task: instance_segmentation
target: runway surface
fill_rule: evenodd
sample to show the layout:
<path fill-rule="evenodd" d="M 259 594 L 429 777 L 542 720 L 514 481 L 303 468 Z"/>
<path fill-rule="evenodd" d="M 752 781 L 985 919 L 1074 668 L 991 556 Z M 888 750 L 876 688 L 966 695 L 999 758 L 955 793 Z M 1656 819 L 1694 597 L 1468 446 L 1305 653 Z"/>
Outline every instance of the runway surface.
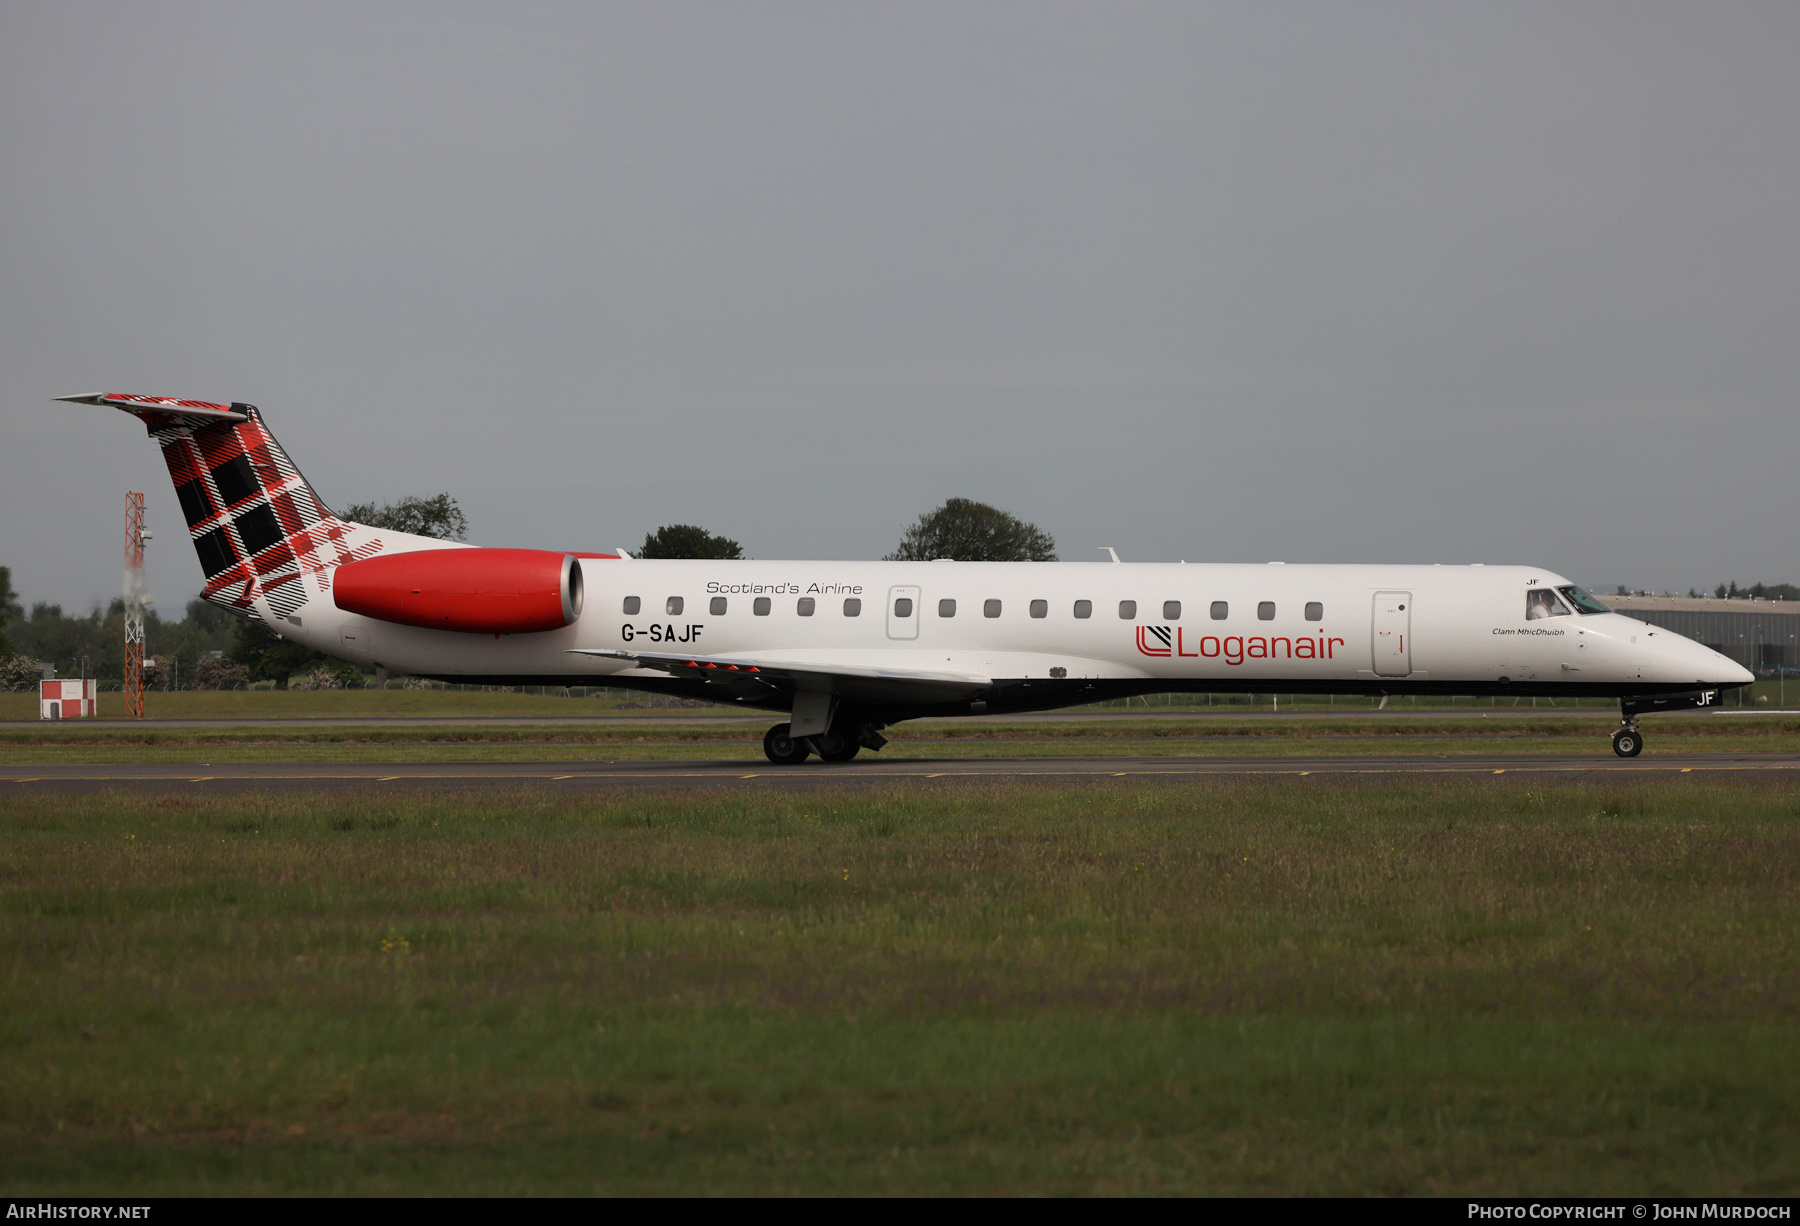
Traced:
<path fill-rule="evenodd" d="M 92 719 L 76 721 L 0 720 L 0 731 L 79 734 L 91 730 L 125 731 L 179 729 L 391 727 L 468 726 L 509 727 L 595 725 L 697 725 L 764 727 L 780 718 L 779 713 L 731 711 L 664 712 L 571 713 L 567 716 L 429 716 L 395 715 L 194 718 Z M 1548 717 L 1574 717 L 1617 722 L 1617 708 L 1526 707 L 1413 709 L 1397 706 L 1384 711 L 1346 705 L 1335 709 L 1310 707 L 1279 711 L 1222 707 L 1208 711 L 1066 711 L 955 717 L 958 724 L 1161 722 L 1187 723 L 1261 721 L 1371 720 L 1408 721 L 1427 719 L 1524 719 Z M 1669 713 L 1655 717 L 1659 720 L 1784 716 L 1800 715 L 1800 709 L 1716 708 L 1704 711 Z"/>
<path fill-rule="evenodd" d="M 1418 781 L 1481 778 L 1529 778 L 1565 781 L 1616 781 L 1696 775 L 1800 782 L 1800 756 L 1762 754 L 1656 754 L 1629 760 L 1597 755 L 1549 755 L 1061 758 L 1051 759 L 862 760 L 841 765 L 812 761 L 800 767 L 775 767 L 762 760 L 700 761 L 393 763 L 293 763 L 58 765 L 6 767 L 0 777 L 0 798 L 27 793 L 79 794 L 106 791 L 195 791 L 397 789 L 457 790 L 532 787 L 585 791 L 694 788 L 787 788 L 844 785 L 1004 782 L 1069 783 L 1115 780 L 1164 781 L 1257 777 L 1307 781 Z"/>

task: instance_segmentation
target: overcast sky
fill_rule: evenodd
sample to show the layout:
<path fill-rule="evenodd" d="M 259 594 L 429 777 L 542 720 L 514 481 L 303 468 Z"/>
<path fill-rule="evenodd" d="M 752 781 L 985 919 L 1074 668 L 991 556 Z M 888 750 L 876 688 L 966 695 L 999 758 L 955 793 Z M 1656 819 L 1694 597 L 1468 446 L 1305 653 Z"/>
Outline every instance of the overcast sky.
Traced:
<path fill-rule="evenodd" d="M 117 594 L 124 490 L 149 492 L 152 590 L 172 613 L 202 582 L 167 476 L 138 424 L 111 410 L 48 403 L 53 395 L 111 391 L 254 403 L 329 504 L 451 491 L 484 545 L 631 548 L 660 523 L 698 522 L 761 557 L 872 558 L 891 550 L 912 518 L 954 494 L 992 502 L 1050 531 L 1063 558 L 1189 561 L 1534 562 L 1601 587 L 1800 580 L 1794 490 L 1800 397 L 1800 4 L 1764 4 L 884 4 L 98 4 L 0 3 L 0 554 L 23 598 L 79 606 Z"/>

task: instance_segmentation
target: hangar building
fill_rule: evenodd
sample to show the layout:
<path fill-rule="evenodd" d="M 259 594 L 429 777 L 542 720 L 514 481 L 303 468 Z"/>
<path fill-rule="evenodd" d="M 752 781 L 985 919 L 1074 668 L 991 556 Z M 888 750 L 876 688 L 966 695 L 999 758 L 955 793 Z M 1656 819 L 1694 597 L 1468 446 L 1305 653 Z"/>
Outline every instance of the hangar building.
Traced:
<path fill-rule="evenodd" d="M 1734 598 L 1601 595 L 1600 600 L 1613 610 L 1696 640 L 1760 674 L 1800 670 L 1800 601 Z"/>

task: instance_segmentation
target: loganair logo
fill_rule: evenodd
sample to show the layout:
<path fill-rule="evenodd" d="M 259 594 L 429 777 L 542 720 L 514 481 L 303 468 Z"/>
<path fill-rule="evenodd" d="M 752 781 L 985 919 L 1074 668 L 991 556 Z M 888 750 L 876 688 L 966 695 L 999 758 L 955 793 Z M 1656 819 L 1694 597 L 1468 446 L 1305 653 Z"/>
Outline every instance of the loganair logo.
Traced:
<path fill-rule="evenodd" d="M 1335 647 L 1346 644 L 1344 639 L 1326 636 L 1322 630 L 1313 635 L 1275 636 L 1206 635 L 1199 638 L 1196 652 L 1185 651 L 1185 628 L 1137 625 L 1135 629 L 1136 647 L 1142 655 L 1160 658 L 1170 657 L 1220 659 L 1230 666 L 1242 665 L 1246 660 L 1301 659 L 1331 660 L 1335 658 Z"/>
<path fill-rule="evenodd" d="M 1168 657 L 1172 655 L 1172 633 L 1167 627 L 1151 627 L 1140 625 L 1136 627 L 1137 648 L 1143 655 L 1155 657 Z"/>

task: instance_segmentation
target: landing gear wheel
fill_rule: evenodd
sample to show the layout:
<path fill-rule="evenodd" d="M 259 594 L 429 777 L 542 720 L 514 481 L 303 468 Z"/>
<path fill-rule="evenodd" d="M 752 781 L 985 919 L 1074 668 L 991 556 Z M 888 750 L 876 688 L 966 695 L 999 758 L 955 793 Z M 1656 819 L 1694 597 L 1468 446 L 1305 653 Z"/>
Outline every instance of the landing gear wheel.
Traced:
<path fill-rule="evenodd" d="M 1636 728 L 1621 728 L 1612 734 L 1612 748 L 1619 757 L 1629 758 L 1637 756 L 1643 748 L 1643 739 L 1641 734 Z"/>
<path fill-rule="evenodd" d="M 856 757 L 861 747 L 856 729 L 835 725 L 816 739 L 820 759 L 831 762 L 848 762 Z"/>
<path fill-rule="evenodd" d="M 797 765 L 803 763 L 810 753 L 810 748 L 804 740 L 797 740 L 790 735 L 790 724 L 783 723 L 771 727 L 765 735 L 763 745 L 765 754 L 772 763 L 779 765 Z"/>

